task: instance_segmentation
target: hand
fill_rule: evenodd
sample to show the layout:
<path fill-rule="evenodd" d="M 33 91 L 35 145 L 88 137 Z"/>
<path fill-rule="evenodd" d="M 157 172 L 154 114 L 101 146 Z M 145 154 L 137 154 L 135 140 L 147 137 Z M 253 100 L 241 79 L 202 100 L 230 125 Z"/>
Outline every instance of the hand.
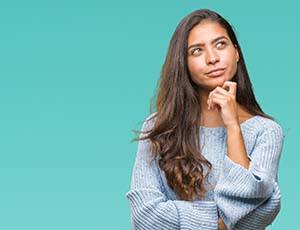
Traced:
<path fill-rule="evenodd" d="M 222 219 L 220 218 L 218 218 L 218 230 L 227 230 L 227 228 Z"/>
<path fill-rule="evenodd" d="M 221 111 L 221 116 L 226 127 L 233 125 L 239 125 L 238 113 L 237 106 L 236 97 L 236 93 L 237 83 L 235 82 L 229 81 L 225 81 L 222 87 L 217 87 L 209 93 L 208 101 L 207 101 L 209 109 L 214 109 L 216 108 L 220 113 Z M 224 88 L 229 88 L 229 91 L 228 91 Z"/>

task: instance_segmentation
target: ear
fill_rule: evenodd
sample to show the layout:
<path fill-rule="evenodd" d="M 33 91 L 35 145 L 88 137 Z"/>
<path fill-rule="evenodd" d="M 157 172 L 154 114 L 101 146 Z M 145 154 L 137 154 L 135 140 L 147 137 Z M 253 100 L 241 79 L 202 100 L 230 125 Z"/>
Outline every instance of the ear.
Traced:
<path fill-rule="evenodd" d="M 240 56 L 239 58 L 239 54 L 238 50 L 237 45 L 233 45 L 235 46 L 236 56 L 236 60 L 239 60 Z"/>

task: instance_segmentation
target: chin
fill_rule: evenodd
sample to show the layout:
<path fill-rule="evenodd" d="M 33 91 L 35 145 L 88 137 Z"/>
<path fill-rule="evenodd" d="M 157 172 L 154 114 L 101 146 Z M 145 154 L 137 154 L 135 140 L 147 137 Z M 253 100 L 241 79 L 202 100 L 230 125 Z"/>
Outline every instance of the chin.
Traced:
<path fill-rule="evenodd" d="M 219 86 L 220 87 L 222 87 L 226 80 L 227 82 L 227 79 L 223 76 L 219 76 L 221 77 L 217 77 L 211 80 L 211 83 L 209 87 L 207 87 L 211 90 L 212 90 Z"/>
<path fill-rule="evenodd" d="M 206 81 L 200 82 L 202 83 L 195 81 L 197 82 L 193 81 L 201 88 L 204 88 L 210 91 L 214 89 L 219 86 L 222 87 L 225 82 L 226 81 L 230 81 L 226 75 L 225 74 L 218 77 L 213 77 L 215 78 L 209 77 Z"/>
<path fill-rule="evenodd" d="M 217 85 L 222 84 L 226 81 L 227 81 L 227 78 L 225 76 L 222 76 L 214 78 L 214 82 L 216 82 L 216 84 L 219 84 Z"/>

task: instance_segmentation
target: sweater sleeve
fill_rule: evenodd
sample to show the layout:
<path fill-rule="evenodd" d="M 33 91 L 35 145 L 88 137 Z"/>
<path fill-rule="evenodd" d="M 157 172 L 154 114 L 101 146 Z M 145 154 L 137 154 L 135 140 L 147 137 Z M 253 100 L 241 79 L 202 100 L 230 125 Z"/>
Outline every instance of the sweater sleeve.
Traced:
<path fill-rule="evenodd" d="M 165 193 L 159 171 L 157 161 L 150 162 L 149 141 L 148 140 L 139 141 L 136 157 L 132 173 L 130 190 L 126 194 L 127 199 L 129 200 L 131 215 L 131 222 L 133 229 L 154 230 L 162 229 L 169 230 L 183 229 L 188 230 L 197 230 L 201 229 L 206 230 L 216 230 L 218 227 L 218 215 L 216 203 L 213 201 L 195 201 L 193 202 L 181 200 L 172 200 L 168 199 Z M 145 130 L 145 124 L 144 122 L 142 130 Z"/>
<path fill-rule="evenodd" d="M 275 182 L 275 187 L 273 192 L 270 198 L 269 198 L 257 208 L 252 211 L 244 217 L 240 219 L 237 223 L 234 228 L 236 230 L 263 230 L 274 221 L 280 210 L 281 206 L 281 195 L 279 186 L 277 182 Z"/>
<path fill-rule="evenodd" d="M 241 219 L 245 217 L 260 206 L 267 202 L 274 192 L 276 183 L 279 161 L 283 144 L 283 132 L 281 126 L 272 121 L 266 124 L 256 138 L 256 143 L 249 157 L 250 163 L 249 168 L 247 169 L 231 160 L 226 154 L 225 156 L 221 173 L 214 192 L 215 200 L 219 209 L 220 214 L 228 230 L 234 229 L 235 224 Z"/>

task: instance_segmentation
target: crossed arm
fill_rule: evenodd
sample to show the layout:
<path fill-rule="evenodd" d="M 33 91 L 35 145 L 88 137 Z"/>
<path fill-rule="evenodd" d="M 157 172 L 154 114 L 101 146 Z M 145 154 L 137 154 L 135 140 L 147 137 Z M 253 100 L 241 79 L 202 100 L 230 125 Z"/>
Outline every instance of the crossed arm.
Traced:
<path fill-rule="evenodd" d="M 272 175 L 277 172 L 276 164 L 278 162 L 281 145 L 281 129 L 278 127 L 273 128 L 261 133 L 255 148 L 251 155 L 248 169 L 234 161 L 226 155 L 224 161 L 223 168 L 218 182 L 215 188 L 215 197 L 214 201 L 203 201 L 191 202 L 179 200 L 168 200 L 164 193 L 157 164 L 153 163 L 149 164 L 149 143 L 146 141 L 140 141 L 138 145 L 138 149 L 132 175 L 131 188 L 126 195 L 130 202 L 132 225 L 137 229 L 194 229 L 225 229 L 229 230 L 234 229 L 263 229 L 274 220 L 280 208 L 280 191 L 277 183 Z M 267 155 L 267 160 L 261 161 L 261 154 Z M 219 210 L 220 217 L 217 215 Z"/>

